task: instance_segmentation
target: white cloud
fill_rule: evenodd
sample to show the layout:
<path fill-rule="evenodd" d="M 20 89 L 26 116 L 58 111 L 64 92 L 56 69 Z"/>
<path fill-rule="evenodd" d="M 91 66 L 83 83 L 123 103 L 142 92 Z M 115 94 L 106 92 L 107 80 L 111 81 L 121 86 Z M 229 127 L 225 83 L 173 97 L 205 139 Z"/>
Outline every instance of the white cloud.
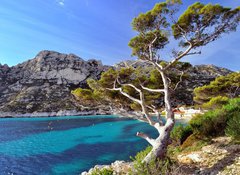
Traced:
<path fill-rule="evenodd" d="M 55 1 L 59 4 L 57 5 L 64 6 L 65 4 L 65 0 L 57 0 Z"/>

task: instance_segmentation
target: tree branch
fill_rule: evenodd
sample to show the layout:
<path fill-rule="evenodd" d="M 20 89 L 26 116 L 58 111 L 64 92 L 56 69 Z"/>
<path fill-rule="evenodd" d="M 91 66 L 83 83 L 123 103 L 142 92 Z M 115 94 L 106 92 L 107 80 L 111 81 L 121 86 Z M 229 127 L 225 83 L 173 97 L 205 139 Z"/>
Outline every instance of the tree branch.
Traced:
<path fill-rule="evenodd" d="M 145 115 L 145 116 L 147 119 L 149 124 L 153 126 L 155 123 L 149 115 L 147 111 L 145 106 L 145 102 L 144 95 L 141 90 L 132 84 L 128 83 L 129 84 L 124 84 L 120 83 L 119 79 L 117 78 L 118 85 L 119 84 L 122 86 L 128 86 L 134 88 L 138 93 L 139 91 L 140 99 L 138 103 L 141 105 L 142 109 L 142 111 Z M 125 96 L 126 96 L 126 94 L 129 96 L 131 96 L 126 93 Z M 137 102 L 136 100 L 138 99 L 136 99 L 135 102 Z M 132 98 L 134 98 L 133 96 Z"/>
<path fill-rule="evenodd" d="M 136 136 L 140 137 L 148 141 L 148 143 L 150 143 L 153 147 L 156 143 L 156 141 L 148 136 L 148 135 L 141 132 L 137 132 Z"/>
<path fill-rule="evenodd" d="M 137 87 L 132 84 L 128 83 L 125 84 L 120 82 L 118 78 L 117 79 L 117 83 L 122 86 L 126 86 L 134 88 L 136 91 L 140 93 L 141 91 L 141 90 L 137 88 Z"/>
<path fill-rule="evenodd" d="M 139 104 L 141 104 L 141 101 L 124 92 L 122 89 L 123 88 L 119 88 L 113 87 L 115 88 L 107 88 L 107 90 L 116 91 L 118 91 L 123 95 L 133 101 Z"/>
<path fill-rule="evenodd" d="M 143 89 L 150 92 L 160 92 L 164 93 L 166 91 L 163 89 L 153 89 L 145 87 L 142 85 L 140 85 L 142 89 Z"/>
<path fill-rule="evenodd" d="M 133 101 L 137 103 L 142 106 L 142 111 L 144 114 L 148 122 L 151 126 L 154 126 L 156 122 L 155 123 L 149 115 L 147 110 L 146 109 L 144 95 L 142 92 L 142 91 L 132 84 L 128 83 L 130 84 L 121 84 L 118 78 L 119 77 L 117 77 L 114 82 L 114 87 L 112 88 L 106 88 L 109 90 L 118 91 L 123 95 Z M 122 86 L 128 86 L 134 88 L 138 93 L 139 91 L 140 99 L 135 98 L 130 95 L 127 93 L 123 91 L 121 87 L 116 87 L 116 83 L 117 83 Z"/>
<path fill-rule="evenodd" d="M 201 54 L 201 51 L 197 51 L 199 52 L 192 52 L 185 55 L 186 56 L 190 55 Z"/>
<path fill-rule="evenodd" d="M 163 70 L 166 70 L 178 61 L 183 57 L 186 56 L 193 47 L 194 46 L 190 43 L 189 47 L 181 54 L 175 58 L 171 61 L 169 63 L 166 67 L 165 66 Z"/>
<path fill-rule="evenodd" d="M 233 95 L 236 96 L 237 92 L 238 92 L 239 86 L 237 86 L 235 91 L 234 91 Z"/>
<path fill-rule="evenodd" d="M 158 121 L 161 127 L 162 126 L 164 125 L 164 124 L 161 118 L 160 117 L 160 113 L 159 112 L 154 105 L 149 106 L 148 104 L 147 107 L 148 108 L 150 109 L 157 114 L 156 115 Z"/>
<path fill-rule="evenodd" d="M 163 71 L 163 67 L 159 64 L 156 62 L 154 62 L 153 65 L 156 66 L 159 71 Z"/>
<path fill-rule="evenodd" d="M 181 75 L 179 80 L 175 86 L 176 87 L 172 90 L 175 91 L 176 90 L 178 86 L 182 81 L 182 76 L 184 75 L 184 71 L 182 71 Z"/>
<path fill-rule="evenodd" d="M 153 40 L 149 45 L 150 61 L 153 61 L 153 57 L 152 46 L 156 41 L 157 40 L 157 36 L 155 34 L 155 38 Z"/>

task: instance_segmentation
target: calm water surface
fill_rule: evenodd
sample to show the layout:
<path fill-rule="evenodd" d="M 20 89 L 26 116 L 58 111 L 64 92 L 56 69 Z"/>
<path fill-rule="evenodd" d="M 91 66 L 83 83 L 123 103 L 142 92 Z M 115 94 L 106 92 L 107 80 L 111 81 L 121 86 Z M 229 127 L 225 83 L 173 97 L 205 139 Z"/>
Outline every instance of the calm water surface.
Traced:
<path fill-rule="evenodd" d="M 90 116 L 47 118 L 32 118 L 10 119 L 0 119 L 0 175 L 75 175 L 87 170 L 97 164 L 108 164 L 116 160 L 129 160 L 129 157 L 135 155 L 139 151 L 146 147 L 147 143 L 142 139 L 135 136 L 137 131 L 142 131 L 151 135 L 156 135 L 155 130 L 143 122 L 126 118 L 119 118 L 115 116 Z"/>

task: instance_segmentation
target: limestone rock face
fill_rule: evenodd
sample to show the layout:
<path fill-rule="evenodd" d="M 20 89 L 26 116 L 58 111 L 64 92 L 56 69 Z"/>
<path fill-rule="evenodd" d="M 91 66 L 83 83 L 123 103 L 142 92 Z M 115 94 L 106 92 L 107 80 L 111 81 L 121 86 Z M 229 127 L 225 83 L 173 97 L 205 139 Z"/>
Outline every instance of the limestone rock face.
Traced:
<path fill-rule="evenodd" d="M 90 109 L 83 111 L 82 107 L 77 103 L 71 94 L 71 90 L 81 87 L 87 87 L 86 81 L 88 78 L 99 79 L 102 72 L 106 71 L 111 66 L 104 66 L 100 61 L 94 60 L 85 61 L 79 57 L 73 54 L 64 54 L 52 51 L 45 50 L 38 53 L 36 57 L 27 61 L 12 67 L 0 64 L 0 116 L 12 116 L 12 113 L 23 114 L 39 113 L 44 115 L 48 113 L 52 115 L 55 114 L 66 114 L 72 111 L 87 113 L 94 112 L 100 112 L 95 109 Z M 218 76 L 230 73 L 231 71 L 226 69 L 217 67 L 212 65 L 201 65 L 199 66 L 191 66 L 186 72 L 188 76 L 180 83 L 177 92 L 174 96 L 173 101 L 173 105 L 178 104 L 189 105 L 193 104 L 193 88 L 207 84 Z M 117 68 L 123 66 L 123 62 L 114 66 Z M 149 66 L 145 64 L 144 67 Z M 177 72 L 174 69 L 172 71 Z M 163 103 L 161 100 L 159 103 Z"/>
<path fill-rule="evenodd" d="M 193 90 L 197 87 L 198 87 L 209 84 L 211 81 L 215 80 L 216 77 L 220 76 L 224 76 L 230 73 L 233 73 L 230 70 L 212 65 L 195 65 L 197 66 L 192 66 L 185 70 L 185 74 L 186 76 L 184 77 L 182 82 L 181 82 L 176 90 L 176 92 L 173 96 L 177 98 L 174 98 L 173 105 L 176 106 L 180 104 L 185 105 L 194 105 L 193 98 Z M 174 71 L 176 70 L 171 70 Z"/>
<path fill-rule="evenodd" d="M 99 79 L 102 72 L 108 69 L 108 66 L 103 66 L 100 61 L 92 60 L 85 61 L 79 57 L 73 54 L 64 54 L 52 51 L 41 51 L 36 57 L 30 60 L 12 67 L 8 67 L 7 65 L 0 65 L 0 112 L 32 113 L 35 112 L 57 112 L 63 110 L 75 110 L 78 108 L 70 92 L 77 87 L 86 87 L 86 80 L 89 78 Z"/>

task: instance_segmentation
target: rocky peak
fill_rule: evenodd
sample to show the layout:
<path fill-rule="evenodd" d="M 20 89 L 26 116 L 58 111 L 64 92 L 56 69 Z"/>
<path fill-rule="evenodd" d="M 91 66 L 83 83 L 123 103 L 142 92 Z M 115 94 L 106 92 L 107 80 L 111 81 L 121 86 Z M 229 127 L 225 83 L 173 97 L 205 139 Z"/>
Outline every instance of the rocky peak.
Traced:
<path fill-rule="evenodd" d="M 57 67 L 59 65 L 65 64 L 63 65 L 70 64 L 75 62 L 79 62 L 83 63 L 84 61 L 83 59 L 73 54 L 65 54 L 53 51 L 44 50 L 44 51 L 39 52 L 33 61 L 39 64 L 48 64 L 48 65 L 53 63 L 57 63 Z"/>
<path fill-rule="evenodd" d="M 64 54 L 53 51 L 44 50 L 38 53 L 35 58 L 9 68 L 7 65 L 0 65 L 0 114 L 3 112 L 16 112 L 21 114 L 39 112 L 55 112 L 67 110 L 80 111 L 82 110 L 71 94 L 71 90 L 72 90 L 78 87 L 87 87 L 86 81 L 88 78 L 99 79 L 102 72 L 106 71 L 110 67 L 102 65 L 101 61 L 93 59 L 86 61 L 79 57 L 73 54 Z M 202 65 L 198 66 L 190 66 L 186 73 L 189 75 L 180 85 L 178 90 L 182 92 L 177 94 L 176 104 L 184 104 L 191 105 L 193 101 L 193 97 L 192 93 L 194 88 L 200 86 L 207 84 L 218 76 L 221 75 L 225 75 L 231 72 L 229 70 L 211 65 Z M 124 63 L 120 63 L 115 67 L 120 67 L 124 66 Z M 141 63 L 141 66 L 145 67 L 151 65 L 145 65 Z M 131 65 L 133 62 L 129 62 Z"/>
<path fill-rule="evenodd" d="M 105 70 L 106 66 L 103 66 L 101 62 L 95 60 L 85 61 L 81 58 L 73 54 L 64 54 L 53 51 L 48 51 L 44 50 L 44 51 L 39 52 L 35 58 L 26 62 L 17 65 L 11 68 L 11 72 L 10 75 L 17 80 L 21 80 L 22 83 L 26 83 L 30 80 L 47 80 L 54 83 L 55 82 L 58 84 L 74 84 L 76 85 L 85 80 L 89 76 L 97 78 L 100 73 Z"/>
<path fill-rule="evenodd" d="M 43 112 L 49 112 L 63 110 L 67 108 L 71 110 L 76 110 L 71 94 L 71 90 L 78 87 L 86 87 L 86 80 L 89 78 L 98 79 L 103 71 L 107 70 L 109 66 L 104 66 L 100 61 L 94 60 L 85 61 L 81 58 L 73 54 L 64 54 L 53 51 L 44 50 L 38 53 L 35 58 L 12 67 L 9 67 L 5 65 L 0 65 L 0 111 L 9 111 L 13 110 L 17 112 L 26 113 L 38 111 Z"/>

